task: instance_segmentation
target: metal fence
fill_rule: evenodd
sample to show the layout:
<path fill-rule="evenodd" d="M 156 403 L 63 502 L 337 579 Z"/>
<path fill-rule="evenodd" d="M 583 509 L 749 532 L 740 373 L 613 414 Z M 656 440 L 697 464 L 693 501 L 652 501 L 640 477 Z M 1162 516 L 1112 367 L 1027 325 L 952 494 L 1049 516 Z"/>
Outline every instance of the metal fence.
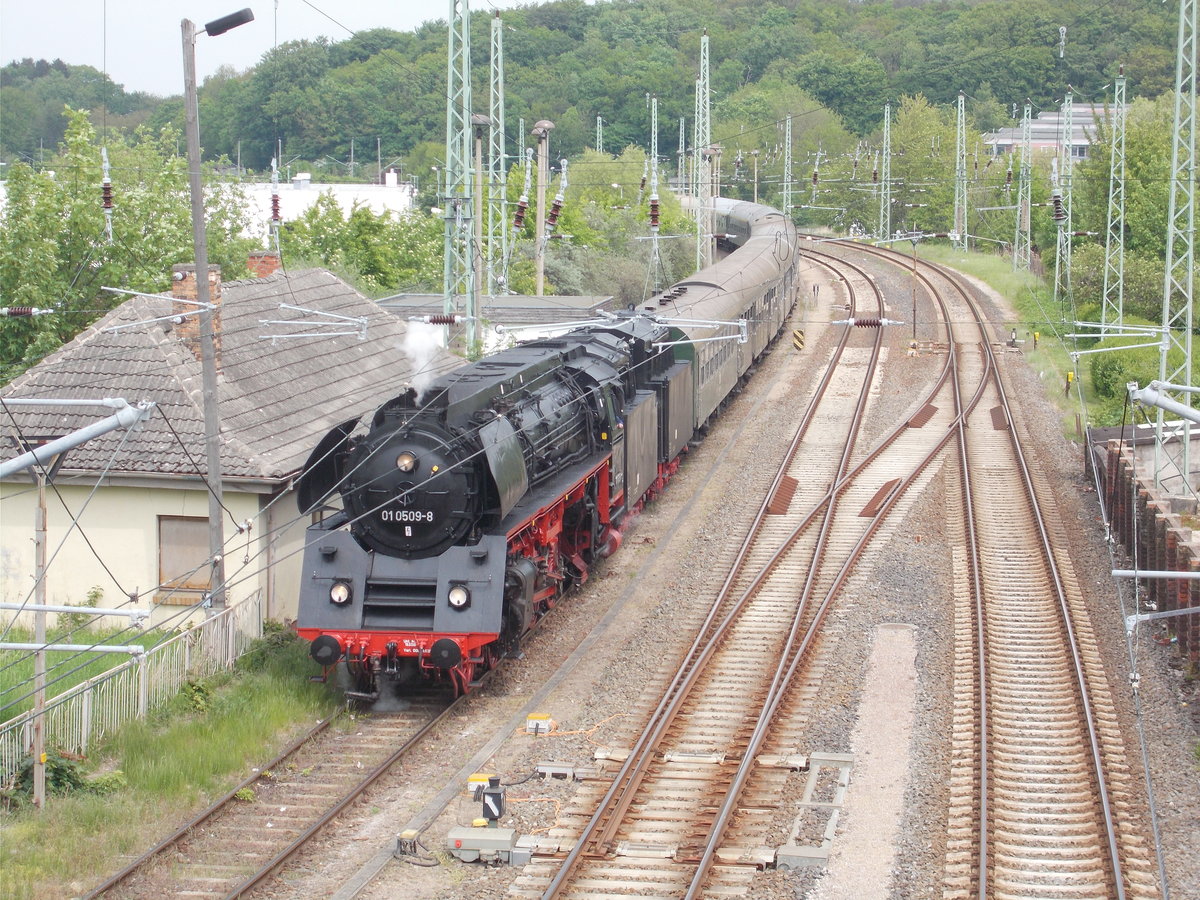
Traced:
<path fill-rule="evenodd" d="M 262 633 L 263 608 L 261 592 L 217 614 L 137 656 L 46 701 L 44 725 L 46 747 L 83 754 L 91 745 L 131 720 L 145 717 L 149 711 L 175 696 L 185 683 L 231 666 Z M 33 741 L 34 711 L 28 711 L 0 725 L 0 784 L 9 784 L 30 752 Z"/>

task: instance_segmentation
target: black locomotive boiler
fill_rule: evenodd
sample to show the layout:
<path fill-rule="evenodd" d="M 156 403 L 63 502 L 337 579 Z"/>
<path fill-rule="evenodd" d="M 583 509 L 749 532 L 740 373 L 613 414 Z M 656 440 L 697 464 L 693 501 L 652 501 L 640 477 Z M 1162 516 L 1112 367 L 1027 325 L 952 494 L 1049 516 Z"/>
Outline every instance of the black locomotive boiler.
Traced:
<path fill-rule="evenodd" d="M 327 670 L 343 662 L 354 680 L 353 695 L 376 698 L 382 678 L 408 684 L 423 679 L 444 680 L 460 694 L 521 639 L 569 588 L 585 581 L 595 559 L 617 550 L 628 517 L 656 496 L 674 474 L 693 437 L 701 431 L 780 330 L 794 303 L 797 254 L 794 228 L 784 216 L 764 206 L 717 199 L 716 224 L 729 255 L 638 308 L 554 338 L 528 342 L 458 369 L 436 380 L 420 397 L 410 390 L 379 407 L 366 430 L 354 420 L 333 429 L 315 449 L 296 488 L 301 511 L 330 510 L 323 521 L 308 528 L 296 629 L 311 642 L 311 657 Z"/>

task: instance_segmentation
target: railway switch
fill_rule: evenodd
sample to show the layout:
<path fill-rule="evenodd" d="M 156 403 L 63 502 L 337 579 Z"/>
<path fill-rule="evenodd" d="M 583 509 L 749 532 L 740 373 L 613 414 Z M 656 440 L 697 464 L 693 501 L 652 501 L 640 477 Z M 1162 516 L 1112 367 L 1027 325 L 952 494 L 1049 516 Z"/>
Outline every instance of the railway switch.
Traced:
<path fill-rule="evenodd" d="M 510 863 L 513 851 L 518 839 L 518 835 L 515 829 L 507 828 L 464 826 L 456 826 L 447 833 L 447 848 L 452 855 L 464 862 L 480 862 L 497 864 Z"/>

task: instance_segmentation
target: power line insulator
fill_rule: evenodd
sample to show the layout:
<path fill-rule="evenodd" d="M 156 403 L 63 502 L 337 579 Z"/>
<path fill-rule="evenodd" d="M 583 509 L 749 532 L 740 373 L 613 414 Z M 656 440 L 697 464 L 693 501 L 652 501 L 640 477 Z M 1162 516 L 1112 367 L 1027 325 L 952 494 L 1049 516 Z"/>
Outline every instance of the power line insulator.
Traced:
<path fill-rule="evenodd" d="M 548 229 L 554 229 L 557 225 L 558 219 L 561 213 L 562 205 L 562 201 L 556 198 L 553 203 L 547 217 L 546 225 Z"/>
<path fill-rule="evenodd" d="M 1055 195 L 1052 197 L 1053 211 L 1053 220 L 1057 223 L 1061 224 L 1067 219 L 1061 195 Z"/>
<path fill-rule="evenodd" d="M 527 199 L 523 197 L 517 202 L 513 223 L 513 230 L 522 230 L 525 225 L 525 217 L 528 209 L 529 203 Z"/>
<path fill-rule="evenodd" d="M 271 200 L 271 220 L 274 222 L 280 222 L 282 218 L 281 215 L 281 203 L 279 193 L 273 193 Z"/>
<path fill-rule="evenodd" d="M 879 173 L 877 168 L 873 168 L 872 175 L 872 183 L 878 183 L 879 179 Z"/>
<path fill-rule="evenodd" d="M 113 210 L 113 189 L 111 183 L 106 180 L 102 185 L 102 201 L 103 209 L 108 210 Z"/>
<path fill-rule="evenodd" d="M 660 226 L 660 204 L 658 198 L 651 198 L 650 203 L 650 225 L 651 229 L 657 231 Z"/>

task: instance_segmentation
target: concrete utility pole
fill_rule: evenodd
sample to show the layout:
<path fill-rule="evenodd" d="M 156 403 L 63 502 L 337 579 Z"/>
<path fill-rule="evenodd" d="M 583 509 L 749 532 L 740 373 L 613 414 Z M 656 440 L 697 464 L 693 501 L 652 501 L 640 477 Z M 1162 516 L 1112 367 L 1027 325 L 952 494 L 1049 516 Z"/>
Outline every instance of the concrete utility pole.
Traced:
<path fill-rule="evenodd" d="M 891 227 L 890 209 L 891 205 L 890 152 L 890 138 L 891 122 L 890 103 L 885 104 L 883 131 L 883 143 L 879 173 L 879 216 L 878 235 L 880 240 L 890 239 Z"/>
<path fill-rule="evenodd" d="M 1193 304 L 1194 300 L 1196 143 L 1197 9 L 1196 0 L 1180 0 L 1177 53 L 1174 129 L 1171 164 L 1171 195 L 1169 203 L 1162 314 L 1162 324 L 1165 339 L 1160 353 L 1159 382 L 1184 386 L 1185 390 L 1169 392 L 1172 398 L 1191 408 L 1192 361 Z M 1182 474 L 1185 482 L 1190 481 L 1190 422 L 1185 418 L 1178 461 L 1167 461 L 1163 441 L 1164 414 L 1161 407 L 1157 415 L 1156 436 L 1155 480 L 1158 485 L 1164 474 Z M 1174 362 L 1168 357 L 1172 349 L 1177 354 Z"/>
<path fill-rule="evenodd" d="M 1101 315 L 1101 336 L 1106 336 L 1110 329 L 1120 330 L 1123 322 L 1123 285 L 1125 194 L 1126 165 L 1125 156 L 1125 92 L 1126 80 L 1121 66 L 1114 85 L 1114 100 L 1111 124 L 1110 175 L 1103 296 Z"/>
<path fill-rule="evenodd" d="M 679 179 L 681 192 L 691 193 L 691 188 L 688 183 L 686 159 L 686 126 L 685 117 L 680 117 L 679 122 L 678 149 L 677 148 L 678 166 L 678 170 L 677 174 Z"/>
<path fill-rule="evenodd" d="M 1021 152 L 1015 222 L 1015 232 L 1013 248 L 1013 271 L 1029 271 L 1031 264 L 1031 186 L 1032 178 L 1031 103 L 1027 100 L 1023 107 Z"/>
<path fill-rule="evenodd" d="M 549 132 L 554 128 L 554 124 L 548 120 L 541 120 L 534 124 L 532 132 L 537 141 L 538 170 L 535 230 L 535 296 L 544 296 L 544 276 L 546 220 L 546 188 L 549 177 L 549 161 L 548 142 Z"/>
<path fill-rule="evenodd" d="M 181 23 L 185 90 L 185 123 L 197 288 L 197 301 L 200 305 L 199 317 L 208 487 L 209 491 L 208 511 L 210 547 L 210 599 L 212 609 L 222 609 L 225 604 L 225 585 L 223 519 L 223 491 L 220 452 L 220 422 L 212 307 L 209 292 L 208 261 L 201 168 L 195 53 L 196 25 L 184 18 Z M 253 12 L 248 8 L 207 23 L 202 31 L 214 37 L 253 20 Z"/>
<path fill-rule="evenodd" d="M 112 416 L 43 445 L 0 464 L 0 477 L 5 477 L 35 466 L 38 503 L 35 513 L 35 579 L 34 594 L 35 630 L 34 681 L 34 699 L 31 753 L 33 760 L 33 803 L 39 809 L 44 807 L 46 796 L 45 708 L 46 666 L 45 662 L 47 601 L 46 584 L 47 511 L 45 489 L 48 470 L 57 456 L 91 439 L 113 431 L 120 427 L 131 428 L 145 421 L 149 416 L 154 404 L 143 400 L 134 408 L 123 399 L 108 398 L 99 401 L 9 399 L 6 404 L 17 407 L 58 407 L 105 406 L 118 411 Z"/>
<path fill-rule="evenodd" d="M 35 651 L 34 676 L 34 689 L 35 693 L 32 754 L 34 761 L 33 803 L 39 810 L 45 806 L 46 768 L 45 731 L 45 696 L 46 666 L 45 649 Z M 46 469 L 40 466 L 36 472 L 38 505 L 35 516 L 35 604 L 42 608 L 47 601 L 45 584 L 47 531 L 46 484 Z M 46 643 L 46 612 L 39 610 L 35 617 L 35 642 L 43 648 Z"/>

